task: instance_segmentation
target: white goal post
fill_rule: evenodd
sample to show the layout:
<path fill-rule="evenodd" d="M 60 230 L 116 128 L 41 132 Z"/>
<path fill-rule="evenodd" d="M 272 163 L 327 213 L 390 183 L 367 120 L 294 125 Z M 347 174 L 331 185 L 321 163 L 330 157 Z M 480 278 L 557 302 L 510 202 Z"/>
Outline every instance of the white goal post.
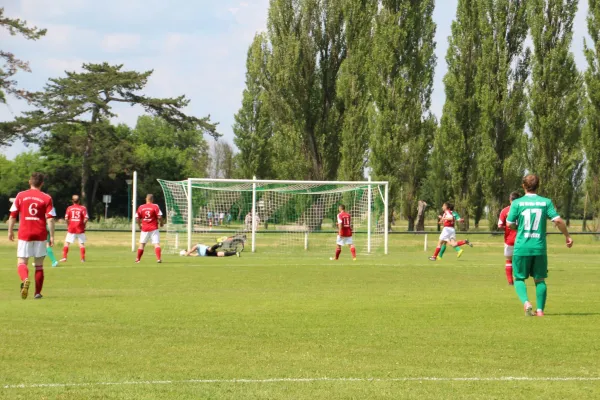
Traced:
<path fill-rule="evenodd" d="M 190 178 L 182 181 L 172 181 L 158 180 L 164 192 L 166 206 L 167 228 L 166 250 L 170 252 L 179 251 L 184 245 L 188 250 L 196 243 L 210 243 L 223 236 L 239 238 L 244 241 L 246 250 L 256 251 L 261 247 L 286 251 L 294 247 L 318 251 L 326 242 L 331 250 L 331 239 L 324 240 L 322 233 L 335 234 L 338 205 L 344 204 L 352 219 L 355 246 L 363 253 L 371 253 L 382 247 L 384 255 L 388 253 L 389 214 L 388 206 L 389 184 L 384 181 L 339 181 L 313 181 Z"/>

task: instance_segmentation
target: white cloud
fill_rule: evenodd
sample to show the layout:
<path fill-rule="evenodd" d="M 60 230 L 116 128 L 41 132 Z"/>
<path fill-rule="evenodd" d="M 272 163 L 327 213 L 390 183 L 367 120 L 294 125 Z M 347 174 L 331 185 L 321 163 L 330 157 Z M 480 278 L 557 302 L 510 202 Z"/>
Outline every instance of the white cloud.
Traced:
<path fill-rule="evenodd" d="M 79 11 L 90 5 L 91 1 L 89 0 L 20 0 L 20 11 L 23 18 L 32 19 L 45 19 L 63 16 L 67 14 Z"/>
<path fill-rule="evenodd" d="M 101 46 L 103 50 L 111 53 L 134 49 L 140 45 L 141 41 L 141 36 L 138 34 L 109 34 L 104 36 L 101 42 Z"/>
<path fill-rule="evenodd" d="M 50 58 L 43 61 L 44 68 L 48 71 L 50 76 L 63 76 L 65 71 L 74 72 L 78 72 L 82 70 L 82 66 L 85 61 L 81 59 L 75 58 L 60 59 L 58 58 Z"/>
<path fill-rule="evenodd" d="M 240 9 L 235 7 L 230 7 L 232 8 L 228 8 L 228 11 L 233 14 L 235 15 Z"/>

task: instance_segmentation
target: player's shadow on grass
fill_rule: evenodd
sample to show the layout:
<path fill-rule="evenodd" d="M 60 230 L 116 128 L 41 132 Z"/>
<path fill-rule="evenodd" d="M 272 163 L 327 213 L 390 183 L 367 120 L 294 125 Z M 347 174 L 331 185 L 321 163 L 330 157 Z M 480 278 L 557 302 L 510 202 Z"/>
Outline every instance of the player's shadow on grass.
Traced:
<path fill-rule="evenodd" d="M 595 316 L 600 315 L 600 313 L 547 313 L 546 316 Z"/>

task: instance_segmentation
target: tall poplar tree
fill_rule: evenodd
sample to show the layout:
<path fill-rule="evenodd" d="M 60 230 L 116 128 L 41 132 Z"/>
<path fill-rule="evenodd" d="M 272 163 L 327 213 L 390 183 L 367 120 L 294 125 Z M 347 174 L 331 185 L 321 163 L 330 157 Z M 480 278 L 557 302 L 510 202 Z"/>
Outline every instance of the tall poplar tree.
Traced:
<path fill-rule="evenodd" d="M 592 40 L 591 46 L 585 45 L 585 54 L 588 65 L 585 75 L 585 83 L 587 87 L 586 118 L 583 137 L 587 166 L 586 172 L 587 178 L 587 191 L 590 198 L 595 218 L 600 218 L 600 0 L 588 0 L 588 14 L 587 18 L 588 32 Z"/>
<path fill-rule="evenodd" d="M 287 178 L 336 179 L 340 158 L 340 135 L 343 119 L 343 107 L 336 94 L 338 74 L 342 63 L 346 56 L 346 41 L 344 33 L 344 15 L 341 0 L 271 0 L 268 17 L 268 31 L 272 52 L 268 65 L 269 81 L 268 90 L 269 112 L 273 121 L 275 166 L 278 176 Z"/>
<path fill-rule="evenodd" d="M 266 35 L 262 33 L 256 35 L 248 51 L 246 66 L 246 87 L 243 93 L 242 106 L 235 116 L 235 123 L 233 127 L 234 135 L 234 142 L 239 150 L 236 160 L 238 169 L 237 173 L 240 177 L 249 179 L 255 176 L 260 179 L 266 179 L 273 178 L 272 161 L 272 124 L 268 111 L 268 103 L 266 87 L 267 81 L 267 66 L 270 52 Z"/>
<path fill-rule="evenodd" d="M 478 167 L 477 163 L 481 140 L 479 135 L 480 109 L 477 99 L 477 89 L 476 82 L 479 60 L 481 56 L 481 35 L 479 29 L 479 0 L 458 0 L 456 19 L 452 23 L 446 60 L 448 65 L 448 71 L 444 78 L 446 99 L 444 105 L 439 134 L 443 143 L 443 154 L 449 163 L 450 185 L 457 210 L 465 219 L 465 227 L 469 229 L 469 218 L 473 213 L 477 197 Z"/>
<path fill-rule="evenodd" d="M 364 169 L 366 165 L 369 145 L 370 131 L 368 111 L 371 100 L 371 96 L 368 86 L 368 67 L 371 61 L 372 33 L 373 22 L 377 11 L 377 2 L 370 0 L 343 0 L 344 8 L 345 32 L 347 44 L 347 56 L 342 64 L 339 74 L 337 92 L 344 110 L 340 149 L 341 153 L 341 160 L 338 175 L 341 180 L 364 180 Z"/>
<path fill-rule="evenodd" d="M 534 48 L 531 84 L 529 88 L 531 115 L 529 121 L 532 139 L 530 152 L 531 156 L 530 170 L 539 174 L 541 181 L 541 192 L 554 200 L 559 210 L 569 219 L 575 191 L 581 182 L 583 159 L 581 141 L 582 119 L 582 78 L 576 67 L 573 55 L 570 50 L 572 38 L 573 21 L 577 10 L 577 0 L 528 0 L 528 17 Z"/>
<path fill-rule="evenodd" d="M 390 180 L 391 184 L 391 206 L 399 203 L 409 223 L 409 230 L 413 230 L 417 211 L 418 195 L 426 177 L 428 160 L 437 124 L 430 110 L 433 77 L 436 60 L 434 52 L 435 48 L 434 36 L 436 27 L 432 17 L 434 6 L 434 0 L 391 0 L 383 1 L 376 19 L 373 46 L 370 86 L 374 102 L 373 110 L 374 118 L 373 132 L 371 138 L 371 148 L 370 163 L 377 178 Z"/>
<path fill-rule="evenodd" d="M 478 60 L 476 81 L 478 106 L 480 110 L 479 129 L 481 145 L 478 151 L 479 180 L 481 184 L 485 202 L 489 209 L 488 218 L 490 227 L 495 227 L 501 209 L 507 202 L 509 193 L 517 189 L 524 170 L 528 166 L 523 162 L 526 140 L 524 129 L 526 123 L 527 101 L 525 90 L 529 74 L 530 54 L 529 49 L 524 49 L 524 43 L 528 30 L 526 0 L 481 0 L 479 4 L 479 17 L 478 30 L 481 40 L 481 56 Z"/>

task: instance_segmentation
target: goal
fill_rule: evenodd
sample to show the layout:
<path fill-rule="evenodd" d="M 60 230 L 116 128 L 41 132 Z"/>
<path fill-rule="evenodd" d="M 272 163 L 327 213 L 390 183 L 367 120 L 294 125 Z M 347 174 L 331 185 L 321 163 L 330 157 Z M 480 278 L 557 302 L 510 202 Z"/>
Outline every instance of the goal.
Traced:
<path fill-rule="evenodd" d="M 369 254 L 377 252 L 387 254 L 388 246 L 388 182 L 364 181 L 298 181 L 243 179 L 203 179 L 191 178 L 183 181 L 158 180 L 164 192 L 167 219 L 165 251 L 172 253 L 192 246 L 196 243 L 214 244 L 218 239 L 227 237 L 226 243 L 242 244 L 246 251 L 286 252 L 295 250 L 330 251 L 335 242 L 337 215 L 339 205 L 344 204 L 352 219 L 354 243 L 360 253 Z"/>

